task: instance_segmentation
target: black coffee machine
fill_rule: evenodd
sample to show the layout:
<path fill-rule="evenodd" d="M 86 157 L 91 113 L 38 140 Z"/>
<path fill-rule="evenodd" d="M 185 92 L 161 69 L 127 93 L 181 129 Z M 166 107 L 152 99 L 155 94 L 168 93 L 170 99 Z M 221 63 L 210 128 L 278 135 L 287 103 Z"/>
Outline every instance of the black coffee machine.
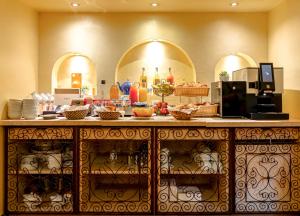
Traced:
<path fill-rule="evenodd" d="M 221 117 L 226 118 L 240 118 L 245 116 L 246 114 L 246 82 L 244 81 L 221 81 L 217 82 L 212 82 L 211 85 L 211 102 L 214 104 L 219 104 L 218 111 Z"/>
<path fill-rule="evenodd" d="M 273 63 L 260 63 L 260 68 L 247 68 L 236 71 L 233 72 L 233 80 L 241 80 L 246 81 L 245 109 L 244 116 L 251 119 L 258 120 L 285 120 L 289 119 L 289 113 L 282 113 L 282 102 L 283 80 L 283 68 L 273 68 Z"/>

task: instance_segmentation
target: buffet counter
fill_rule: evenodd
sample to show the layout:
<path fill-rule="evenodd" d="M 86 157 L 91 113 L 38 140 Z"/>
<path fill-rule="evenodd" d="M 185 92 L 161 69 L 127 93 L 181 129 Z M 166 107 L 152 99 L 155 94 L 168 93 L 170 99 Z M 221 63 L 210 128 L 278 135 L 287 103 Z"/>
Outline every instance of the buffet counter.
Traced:
<path fill-rule="evenodd" d="M 232 119 L 214 118 L 196 118 L 189 120 L 176 120 L 170 116 L 159 116 L 144 120 L 132 117 L 125 117 L 118 120 L 102 120 L 97 117 L 87 117 L 82 120 L 67 120 L 66 118 L 62 117 L 52 120 L 43 120 L 42 118 L 38 118 L 34 120 L 0 120 L 0 126 L 152 126 L 150 127 L 157 126 L 187 126 L 210 127 L 230 127 L 228 128 L 237 127 L 300 127 L 300 120 L 296 119 L 286 120 L 259 120 L 240 119 L 236 118 Z"/>
<path fill-rule="evenodd" d="M 248 215 L 253 213 L 274 214 L 298 214 L 300 210 L 300 120 L 272 121 L 260 121 L 241 119 L 202 118 L 187 120 L 176 120 L 172 117 L 153 117 L 145 120 L 127 117 L 116 120 L 101 120 L 96 117 L 87 117 L 83 120 L 69 120 L 62 118 L 51 120 L 1 120 L 0 124 L 5 130 L 5 169 L 6 186 L 5 197 L 6 215 L 12 215 L 38 213 L 47 215 L 56 214 L 89 215 L 93 214 L 110 215 L 126 214 L 147 215 L 171 215 L 243 214 Z"/>

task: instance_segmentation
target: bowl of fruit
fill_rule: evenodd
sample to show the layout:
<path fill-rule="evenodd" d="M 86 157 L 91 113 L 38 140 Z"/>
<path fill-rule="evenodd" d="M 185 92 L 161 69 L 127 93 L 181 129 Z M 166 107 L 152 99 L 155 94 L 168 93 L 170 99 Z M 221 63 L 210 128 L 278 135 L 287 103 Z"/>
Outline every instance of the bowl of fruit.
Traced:
<path fill-rule="evenodd" d="M 168 107 L 168 103 L 166 102 L 162 102 L 160 101 L 156 103 L 153 107 L 154 114 L 155 112 L 156 114 L 157 115 L 168 115 L 169 113 Z"/>

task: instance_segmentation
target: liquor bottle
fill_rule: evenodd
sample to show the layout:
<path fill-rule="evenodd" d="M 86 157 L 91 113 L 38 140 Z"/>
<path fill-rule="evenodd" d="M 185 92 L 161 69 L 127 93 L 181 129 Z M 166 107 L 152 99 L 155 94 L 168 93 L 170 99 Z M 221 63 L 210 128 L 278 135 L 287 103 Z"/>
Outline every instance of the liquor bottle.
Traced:
<path fill-rule="evenodd" d="M 170 84 L 174 84 L 174 77 L 171 71 L 171 67 L 169 67 L 169 74 L 167 75 L 167 79 L 166 77 L 168 83 Z"/>
<path fill-rule="evenodd" d="M 160 82 L 160 78 L 158 72 L 158 67 L 154 68 L 156 69 L 154 78 L 153 83 L 155 85 L 160 84 L 161 80 Z"/>
<path fill-rule="evenodd" d="M 144 88 L 147 88 L 147 75 L 145 73 L 145 69 L 143 66 L 142 71 L 142 73 L 140 77 L 140 86 Z"/>

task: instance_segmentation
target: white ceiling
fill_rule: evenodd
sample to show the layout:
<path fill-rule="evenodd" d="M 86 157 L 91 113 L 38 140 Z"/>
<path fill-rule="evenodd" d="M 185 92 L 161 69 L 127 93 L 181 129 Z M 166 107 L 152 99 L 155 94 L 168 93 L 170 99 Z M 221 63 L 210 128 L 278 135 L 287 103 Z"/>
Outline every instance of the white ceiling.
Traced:
<path fill-rule="evenodd" d="M 268 11 L 277 6 L 283 0 L 18 0 L 41 12 L 263 12 Z M 70 4 L 72 1 L 80 3 L 80 8 L 73 9 Z M 236 1 L 239 3 L 239 7 L 231 7 L 229 3 Z M 151 2 L 155 2 L 159 3 L 159 7 L 151 7 Z"/>

